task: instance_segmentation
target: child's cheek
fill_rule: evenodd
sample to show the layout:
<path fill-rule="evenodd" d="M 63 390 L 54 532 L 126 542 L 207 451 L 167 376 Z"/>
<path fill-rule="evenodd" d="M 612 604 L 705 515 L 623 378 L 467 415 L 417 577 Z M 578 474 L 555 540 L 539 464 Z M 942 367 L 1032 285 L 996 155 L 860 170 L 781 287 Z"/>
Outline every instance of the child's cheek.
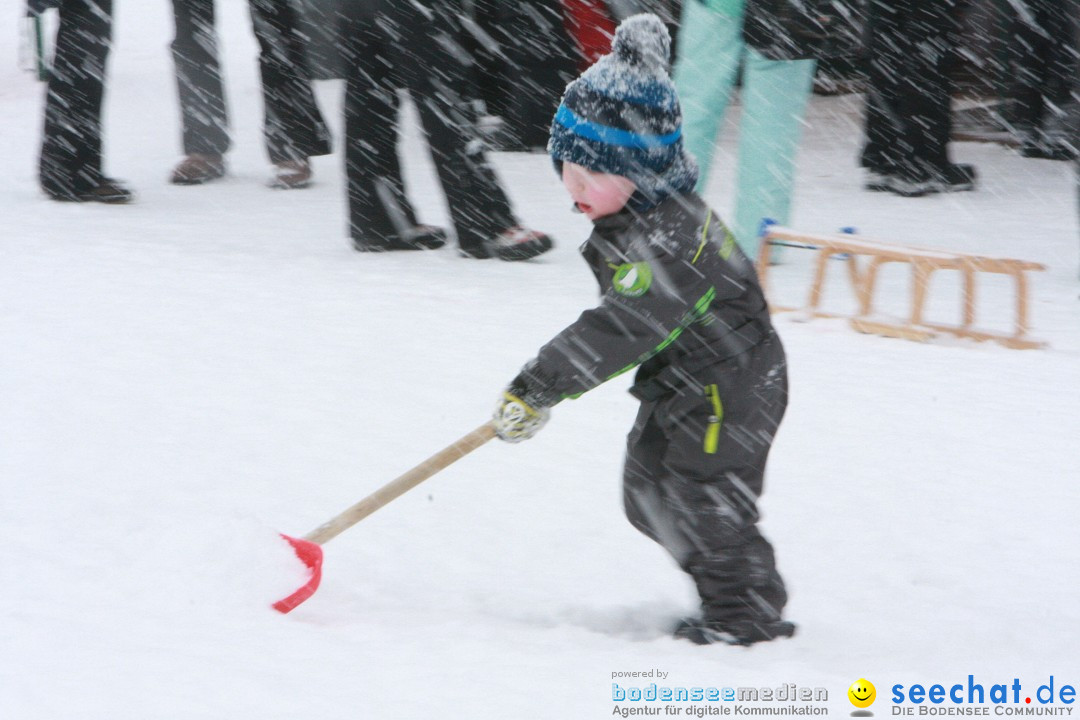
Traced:
<path fill-rule="evenodd" d="M 624 193 L 619 188 L 608 186 L 599 190 L 597 199 L 595 205 L 606 214 L 611 214 L 620 210 L 625 203 Z"/>

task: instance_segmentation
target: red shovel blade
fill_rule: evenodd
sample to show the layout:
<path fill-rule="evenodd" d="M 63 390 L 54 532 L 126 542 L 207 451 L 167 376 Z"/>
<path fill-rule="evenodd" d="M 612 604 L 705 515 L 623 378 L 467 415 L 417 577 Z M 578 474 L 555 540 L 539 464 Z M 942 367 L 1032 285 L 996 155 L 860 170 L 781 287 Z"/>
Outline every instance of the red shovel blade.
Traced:
<path fill-rule="evenodd" d="M 300 560 L 311 570 L 311 575 L 306 583 L 293 593 L 285 598 L 274 603 L 272 607 L 282 613 L 288 613 L 313 595 L 318 588 L 321 578 L 321 570 L 323 559 L 323 552 L 321 546 L 313 542 L 281 534 L 283 538 L 291 544 Z"/>

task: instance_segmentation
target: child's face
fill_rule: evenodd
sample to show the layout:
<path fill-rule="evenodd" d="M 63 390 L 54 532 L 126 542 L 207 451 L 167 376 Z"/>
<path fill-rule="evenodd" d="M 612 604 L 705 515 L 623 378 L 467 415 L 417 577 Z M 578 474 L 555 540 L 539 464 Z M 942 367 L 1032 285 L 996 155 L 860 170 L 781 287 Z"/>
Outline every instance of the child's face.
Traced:
<path fill-rule="evenodd" d="M 635 184 L 625 176 L 594 172 L 574 163 L 564 162 L 562 170 L 562 180 L 576 207 L 592 221 L 615 213 L 622 209 L 636 189 Z"/>

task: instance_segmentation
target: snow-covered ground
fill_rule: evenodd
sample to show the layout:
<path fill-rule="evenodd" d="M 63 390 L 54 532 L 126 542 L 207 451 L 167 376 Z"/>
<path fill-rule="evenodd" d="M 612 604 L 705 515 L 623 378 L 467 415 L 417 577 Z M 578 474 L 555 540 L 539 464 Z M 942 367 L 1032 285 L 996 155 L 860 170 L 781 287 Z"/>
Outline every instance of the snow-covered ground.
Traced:
<path fill-rule="evenodd" d="M 276 531 L 301 535 L 487 419 L 497 393 L 538 346 L 595 300 L 594 281 L 575 253 L 589 226 L 570 206 L 545 156 L 501 154 L 493 158 L 523 221 L 557 236 L 557 250 L 526 265 L 462 260 L 453 251 L 362 257 L 346 241 L 341 153 L 315 160 L 317 184 L 302 193 L 267 190 L 254 45 L 244 2 L 219 2 L 235 142 L 227 180 L 204 187 L 174 187 L 165 180 L 180 151 L 167 3 L 119 3 L 107 103 L 107 170 L 138 190 L 133 206 L 67 205 L 46 201 L 34 183 L 42 87 L 15 66 L 17 2 L 5 3 L 0 67 L 0 718 L 16 720 L 222 718 L 603 718 L 619 706 L 664 705 L 612 701 L 613 672 L 660 670 L 667 678 L 613 680 L 627 686 L 826 687 L 831 715 L 847 715 L 846 688 L 863 676 L 878 686 L 877 715 L 889 715 L 894 684 L 1021 683 L 1026 694 L 1055 676 L 1055 687 L 1080 684 L 1080 472 L 1075 442 L 1080 428 L 1080 289 L 1075 179 L 1068 164 L 1029 160 L 994 145 L 957 144 L 955 158 L 979 166 L 979 192 L 914 199 L 862 192 L 857 168 L 861 97 L 814 98 L 800 161 L 794 227 L 821 233 L 852 225 L 867 237 L 1023 258 L 1050 266 L 1032 277 L 1032 333 L 1050 348 L 1025 352 L 952 340 L 922 344 L 857 334 L 843 321 L 776 317 L 791 360 L 792 402 L 771 459 L 763 521 L 793 595 L 787 613 L 801 627 L 796 638 L 746 649 L 695 646 L 667 638 L 666 627 L 696 605 L 690 584 L 659 549 L 622 518 L 619 482 L 623 443 L 636 407 L 623 378 L 556 409 L 549 427 L 524 446 L 490 443 L 327 545 L 323 588 L 288 617 L 268 605 L 303 582 L 303 572 Z M 412 120 L 403 156 L 423 220 L 439 223 L 447 214 Z M 773 275 L 778 298 L 802 299 L 809 277 L 806 254 L 791 250 Z M 1010 288 L 989 281 L 978 300 L 986 325 L 1008 329 Z M 708 197 L 721 212 L 729 212 L 733 134 L 728 131 Z M 959 290 L 945 277 L 931 291 L 931 316 L 954 322 Z M 319 84 L 318 97 L 340 140 L 340 83 Z M 900 275 L 886 277 L 885 309 L 902 314 L 907 292 Z M 825 301 L 840 309 L 851 302 L 838 271 Z M 672 703 L 684 712 L 725 703 Z"/>

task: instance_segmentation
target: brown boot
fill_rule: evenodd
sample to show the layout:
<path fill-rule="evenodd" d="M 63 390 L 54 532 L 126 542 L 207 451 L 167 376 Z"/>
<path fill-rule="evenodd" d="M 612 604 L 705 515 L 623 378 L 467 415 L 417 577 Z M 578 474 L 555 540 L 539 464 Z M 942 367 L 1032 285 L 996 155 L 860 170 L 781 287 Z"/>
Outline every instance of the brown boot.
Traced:
<path fill-rule="evenodd" d="M 174 169 L 170 179 L 171 183 L 181 185 L 199 185 L 223 177 L 225 173 L 224 159 L 221 155 L 193 153 L 186 156 Z"/>
<path fill-rule="evenodd" d="M 269 187 L 276 189 L 298 189 L 305 188 L 311 183 L 312 171 L 309 161 L 305 159 L 284 161 L 275 164 L 275 176 L 270 180 Z"/>
<path fill-rule="evenodd" d="M 134 198 L 134 193 L 120 181 L 110 178 L 102 178 L 99 183 L 91 188 L 76 192 L 60 193 L 46 192 L 51 199 L 66 202 L 98 202 L 108 204 L 127 204 L 132 202 Z"/>
<path fill-rule="evenodd" d="M 515 225 L 507 229 L 495 237 L 489 244 L 497 257 L 506 261 L 518 261 L 531 259 L 552 249 L 553 241 L 549 236 L 541 232 Z M 475 257 L 478 257 L 470 253 L 463 253 Z"/>

